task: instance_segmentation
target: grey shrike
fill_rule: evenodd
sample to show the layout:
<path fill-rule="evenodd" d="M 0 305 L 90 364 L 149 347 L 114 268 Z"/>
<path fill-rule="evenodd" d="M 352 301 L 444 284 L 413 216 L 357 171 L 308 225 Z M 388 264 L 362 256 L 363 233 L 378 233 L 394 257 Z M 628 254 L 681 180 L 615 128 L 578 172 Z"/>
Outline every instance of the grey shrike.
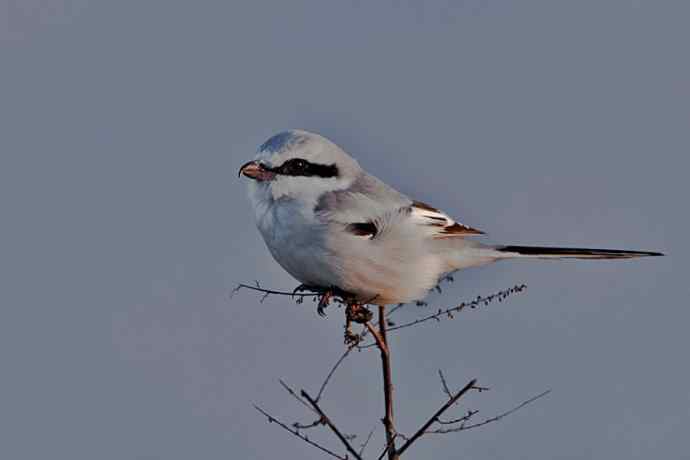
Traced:
<path fill-rule="evenodd" d="M 407 302 L 420 299 L 445 275 L 456 270 L 511 258 L 559 259 L 564 258 L 595 259 L 617 259 L 663 255 L 657 252 L 483 244 L 467 238 L 484 233 L 454 220 L 445 213 L 426 204 L 409 198 L 362 169 L 356 161 L 334 143 L 319 135 L 299 130 L 292 130 L 277 134 L 260 146 L 256 158 L 241 167 L 239 173 L 252 179 L 249 184 L 249 196 L 254 209 L 257 226 L 271 254 L 282 267 L 305 286 L 323 291 L 337 289 L 348 294 L 356 301 L 381 305 Z"/>

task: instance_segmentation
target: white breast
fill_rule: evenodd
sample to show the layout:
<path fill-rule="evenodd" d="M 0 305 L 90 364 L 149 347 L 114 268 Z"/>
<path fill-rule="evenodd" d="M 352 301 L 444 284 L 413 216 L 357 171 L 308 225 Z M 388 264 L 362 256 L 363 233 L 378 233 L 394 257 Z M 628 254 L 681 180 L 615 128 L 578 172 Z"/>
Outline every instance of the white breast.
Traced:
<path fill-rule="evenodd" d="M 330 256 L 325 244 L 325 226 L 316 220 L 311 209 L 299 206 L 294 201 L 288 200 L 264 201 L 255 208 L 257 226 L 269 250 L 277 262 L 289 273 L 299 281 L 307 285 L 325 287 L 338 286 L 340 281 L 330 261 Z"/>

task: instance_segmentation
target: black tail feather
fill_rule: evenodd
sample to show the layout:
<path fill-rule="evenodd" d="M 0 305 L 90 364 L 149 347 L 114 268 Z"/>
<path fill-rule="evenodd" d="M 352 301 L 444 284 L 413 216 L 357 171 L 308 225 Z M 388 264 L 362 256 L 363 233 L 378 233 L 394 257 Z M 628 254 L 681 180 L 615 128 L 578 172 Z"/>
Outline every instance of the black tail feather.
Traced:
<path fill-rule="evenodd" d="M 607 259 L 619 259 L 652 256 L 664 256 L 659 252 L 637 251 L 604 249 L 582 248 L 546 247 L 530 246 L 508 245 L 496 247 L 498 252 L 517 254 L 528 257 L 559 258 Z"/>

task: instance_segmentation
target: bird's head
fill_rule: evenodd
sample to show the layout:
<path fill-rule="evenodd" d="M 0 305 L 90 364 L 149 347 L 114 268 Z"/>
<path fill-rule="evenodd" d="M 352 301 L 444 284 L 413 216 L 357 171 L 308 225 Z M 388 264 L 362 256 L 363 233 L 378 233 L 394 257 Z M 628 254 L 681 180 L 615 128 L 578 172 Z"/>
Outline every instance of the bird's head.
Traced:
<path fill-rule="evenodd" d="M 345 189 L 351 185 L 360 173 L 361 169 L 357 162 L 334 143 L 320 135 L 300 130 L 291 130 L 276 134 L 260 146 L 255 159 L 243 165 L 239 171 L 239 175 L 252 179 L 250 185 L 250 197 L 258 201 L 285 199 L 302 201 L 314 205 L 324 193 Z"/>

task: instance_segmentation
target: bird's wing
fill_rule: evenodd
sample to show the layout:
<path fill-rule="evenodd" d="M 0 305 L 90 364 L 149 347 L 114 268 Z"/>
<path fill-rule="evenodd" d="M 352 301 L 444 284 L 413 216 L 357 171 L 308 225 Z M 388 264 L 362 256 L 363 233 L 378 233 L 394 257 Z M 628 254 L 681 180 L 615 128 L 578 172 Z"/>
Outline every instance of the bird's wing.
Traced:
<path fill-rule="evenodd" d="M 332 221 L 349 222 L 368 221 L 388 212 L 410 205 L 413 201 L 373 176 L 363 173 L 346 189 L 329 192 L 322 195 L 315 207 L 314 211 Z"/>
<path fill-rule="evenodd" d="M 422 202 L 418 201 L 414 201 L 410 207 L 410 218 L 423 227 L 428 227 L 430 233 L 433 238 L 444 238 L 484 234 L 484 232 L 456 221 L 445 213 Z"/>
<path fill-rule="evenodd" d="M 412 200 L 373 176 L 364 173 L 347 189 L 327 193 L 321 198 L 314 211 L 331 222 L 343 225 L 346 231 L 355 235 L 371 239 L 381 236 L 393 227 L 401 225 L 416 227 L 426 231 L 427 236 L 433 238 L 443 238 L 483 234 L 483 232 L 455 221 L 446 214 L 424 203 Z"/>

